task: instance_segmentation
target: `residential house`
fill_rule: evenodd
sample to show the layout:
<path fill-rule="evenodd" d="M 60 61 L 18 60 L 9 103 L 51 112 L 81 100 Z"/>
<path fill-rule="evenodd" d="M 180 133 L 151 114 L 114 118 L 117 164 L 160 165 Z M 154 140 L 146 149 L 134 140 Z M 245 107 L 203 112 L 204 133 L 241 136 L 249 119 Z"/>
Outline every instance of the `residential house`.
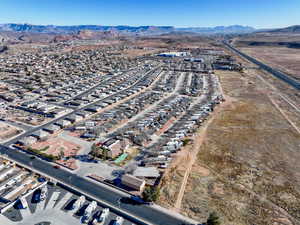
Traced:
<path fill-rule="evenodd" d="M 50 124 L 50 125 L 44 128 L 43 129 L 48 132 L 52 134 L 55 133 L 55 132 L 60 130 L 61 129 L 60 126 L 52 124 Z"/>
<path fill-rule="evenodd" d="M 37 138 L 36 138 L 32 136 L 28 136 L 23 138 L 19 140 L 18 139 L 18 143 L 24 146 L 28 146 L 34 144 L 36 141 L 37 143 Z"/>
<path fill-rule="evenodd" d="M 73 123 L 76 122 L 77 122 L 83 119 L 83 117 L 81 115 L 73 114 L 69 116 L 65 119 Z"/>
<path fill-rule="evenodd" d="M 63 120 L 65 119 L 61 120 L 60 120 L 54 123 L 55 124 L 61 127 L 62 128 L 64 128 L 72 124 L 71 123 L 71 122 L 67 120 Z"/>
<path fill-rule="evenodd" d="M 41 130 L 38 130 L 34 132 L 30 135 L 39 139 L 43 139 L 48 137 L 49 135 L 49 133 L 45 131 Z"/>

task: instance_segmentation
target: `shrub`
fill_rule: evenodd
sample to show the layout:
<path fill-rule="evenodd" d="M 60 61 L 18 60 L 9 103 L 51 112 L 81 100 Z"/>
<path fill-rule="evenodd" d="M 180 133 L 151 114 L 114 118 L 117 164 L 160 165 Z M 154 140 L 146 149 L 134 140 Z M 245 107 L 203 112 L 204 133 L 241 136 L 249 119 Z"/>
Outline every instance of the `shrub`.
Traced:
<path fill-rule="evenodd" d="M 189 144 L 189 142 L 190 144 L 192 140 L 190 139 L 185 139 L 181 142 L 183 142 L 183 146 L 185 146 Z"/>
<path fill-rule="evenodd" d="M 143 196 L 143 200 L 147 202 L 154 202 L 159 198 L 160 190 L 158 187 L 147 186 L 144 191 L 142 195 Z"/>
<path fill-rule="evenodd" d="M 211 212 L 213 213 L 210 213 L 208 218 L 207 221 L 206 225 L 220 225 L 221 223 L 219 219 L 219 217 L 216 212 Z"/>

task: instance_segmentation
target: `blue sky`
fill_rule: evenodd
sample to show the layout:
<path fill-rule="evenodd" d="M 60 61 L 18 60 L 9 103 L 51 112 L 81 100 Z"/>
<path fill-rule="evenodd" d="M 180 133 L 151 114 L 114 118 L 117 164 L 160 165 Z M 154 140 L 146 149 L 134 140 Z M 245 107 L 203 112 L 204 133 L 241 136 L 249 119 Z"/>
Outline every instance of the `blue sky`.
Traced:
<path fill-rule="evenodd" d="M 19 23 L 42 24 L 67 25 L 87 24 L 108 25 L 130 25 L 134 26 L 143 25 L 170 25 L 178 27 L 184 27 L 230 25 L 236 24 L 253 26 L 257 28 L 266 28 L 283 27 L 291 25 L 300 24 L 300 0 L 180 0 L 80 0 L 0 0 L 0 23 Z"/>

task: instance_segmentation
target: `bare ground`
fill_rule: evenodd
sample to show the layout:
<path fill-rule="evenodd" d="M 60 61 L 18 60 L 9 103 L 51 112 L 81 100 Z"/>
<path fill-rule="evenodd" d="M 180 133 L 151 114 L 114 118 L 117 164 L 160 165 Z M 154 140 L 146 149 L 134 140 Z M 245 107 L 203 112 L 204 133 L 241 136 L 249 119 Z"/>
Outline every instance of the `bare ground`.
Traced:
<path fill-rule="evenodd" d="M 270 97 L 274 97 L 274 90 L 261 81 L 257 74 L 251 71 L 243 74 L 232 72 L 218 72 L 225 93 L 235 99 L 232 103 L 227 105 L 212 122 L 208 127 L 205 141 L 199 148 L 197 159 L 189 173 L 183 198 L 181 204 L 181 212 L 204 223 L 210 211 L 217 211 L 225 225 L 254 224 L 259 225 L 300 224 L 300 169 L 299 158 L 300 135 L 278 108 L 280 104 L 276 106 Z M 178 163 L 167 172 L 162 183 L 162 192 L 161 203 L 165 206 L 174 207 L 182 182 L 185 172 L 188 167 L 184 165 L 184 156 L 181 160 L 182 166 Z M 288 116 L 295 121 L 299 120 L 299 114 L 294 112 Z"/>
<path fill-rule="evenodd" d="M 258 59 L 272 67 L 287 73 L 294 78 L 298 80 L 300 80 L 300 49 L 295 49 L 284 47 L 264 47 L 260 46 L 258 47 L 245 47 L 241 48 L 241 51 L 253 57 Z"/>

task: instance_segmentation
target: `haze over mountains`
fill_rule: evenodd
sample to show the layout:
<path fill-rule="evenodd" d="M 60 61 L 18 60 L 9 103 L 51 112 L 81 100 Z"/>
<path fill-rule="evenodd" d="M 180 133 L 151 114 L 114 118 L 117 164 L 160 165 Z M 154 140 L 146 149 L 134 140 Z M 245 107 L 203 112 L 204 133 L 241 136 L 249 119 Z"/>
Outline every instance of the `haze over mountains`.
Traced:
<path fill-rule="evenodd" d="M 219 34 L 234 33 L 247 33 L 252 32 L 256 30 L 255 28 L 249 26 L 233 25 L 231 26 L 225 26 L 207 27 L 197 27 L 181 28 L 177 28 L 178 31 L 183 31 L 199 33 L 208 34 L 216 34 L 221 33 Z"/>
<path fill-rule="evenodd" d="M 191 32 L 208 34 L 225 33 L 246 33 L 255 31 L 253 27 L 237 25 L 228 26 L 206 27 L 177 28 L 172 26 L 129 26 L 125 25 L 115 26 L 89 25 L 60 26 L 50 25 L 42 25 L 20 24 L 8 23 L 6 24 L 0 24 L 0 31 L 28 32 L 47 33 L 76 33 L 82 30 L 101 31 L 113 31 L 121 33 L 130 34 L 130 33 L 137 34 L 157 34 L 182 31 L 183 32 Z"/>
<path fill-rule="evenodd" d="M 161 34 L 173 32 L 190 32 L 204 34 L 239 34 L 257 32 L 265 32 L 265 31 L 274 33 L 279 32 L 287 32 L 296 33 L 300 32 L 300 25 L 297 25 L 284 28 L 272 29 L 256 29 L 252 27 L 248 26 L 236 25 L 227 26 L 205 27 L 191 27 L 181 28 L 170 26 L 134 26 L 122 25 L 116 26 L 94 25 L 77 25 L 67 26 L 45 25 L 18 24 L 12 23 L 7 23 L 5 24 L 0 24 L 0 31 L 15 32 L 26 32 L 43 33 L 66 34 L 76 34 L 83 30 L 106 32 L 106 31 L 113 32 L 121 34 L 138 34 L 142 35 L 157 34 Z"/>
<path fill-rule="evenodd" d="M 277 33 L 300 33 L 300 25 L 293 25 L 295 26 L 291 26 L 284 28 L 274 29 L 268 32 Z"/>
<path fill-rule="evenodd" d="M 300 26 L 298 25 L 277 29 L 258 29 L 248 26 L 235 25 L 229 26 L 203 27 L 197 27 L 179 28 L 171 26 L 129 26 L 125 25 L 115 26 L 91 25 L 58 26 L 52 25 L 40 25 L 22 24 L 8 23 L 6 24 L 0 24 L 0 44 L 2 45 L 6 44 L 40 42 L 46 43 L 57 42 L 72 40 L 84 40 L 91 39 L 95 40 L 116 38 L 124 36 L 140 36 L 163 35 L 179 35 L 177 34 L 186 35 L 256 35 L 267 33 L 269 35 L 283 35 L 281 34 L 289 35 L 293 34 L 297 35 L 300 34 Z"/>

